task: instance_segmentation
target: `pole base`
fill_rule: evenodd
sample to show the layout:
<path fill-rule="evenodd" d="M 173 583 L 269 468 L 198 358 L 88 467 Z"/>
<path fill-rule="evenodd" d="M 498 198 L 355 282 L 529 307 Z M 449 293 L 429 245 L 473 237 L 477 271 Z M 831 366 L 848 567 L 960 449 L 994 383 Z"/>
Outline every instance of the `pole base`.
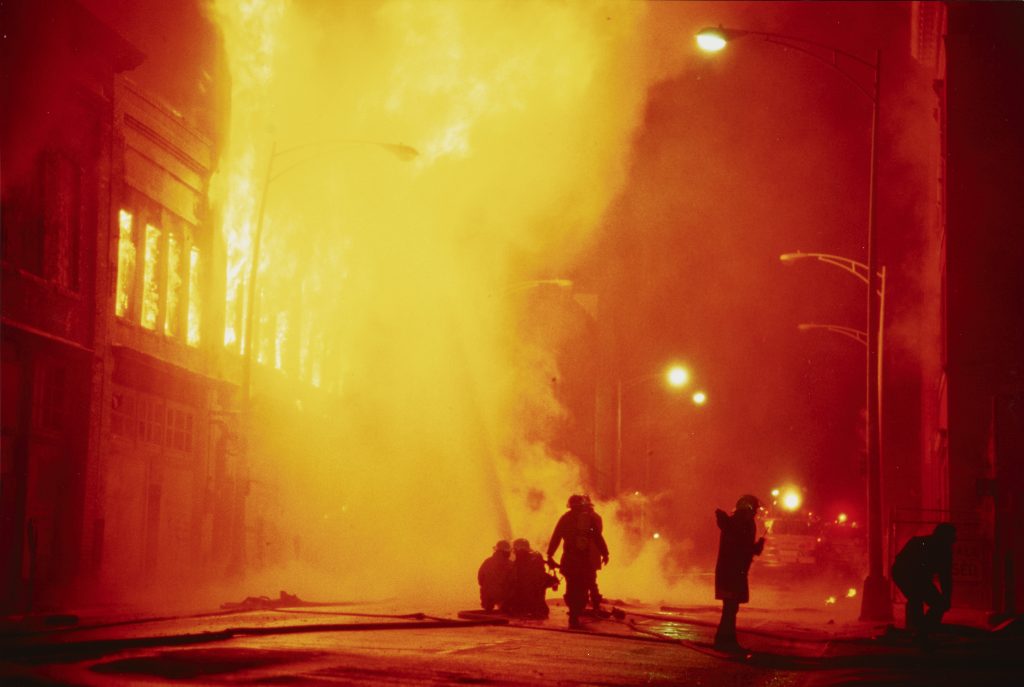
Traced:
<path fill-rule="evenodd" d="M 869 575 L 864 581 L 860 621 L 888 621 L 893 619 L 889 580 L 885 577 L 880 575 L 876 576 Z"/>

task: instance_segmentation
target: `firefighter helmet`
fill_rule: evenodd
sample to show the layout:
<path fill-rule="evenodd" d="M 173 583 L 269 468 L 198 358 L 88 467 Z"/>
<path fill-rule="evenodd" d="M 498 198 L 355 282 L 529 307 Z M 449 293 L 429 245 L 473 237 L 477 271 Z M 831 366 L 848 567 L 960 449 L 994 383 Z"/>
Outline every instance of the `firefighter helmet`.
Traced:
<path fill-rule="evenodd" d="M 586 497 L 582 495 L 574 494 L 569 497 L 567 504 L 567 508 L 577 508 L 586 505 Z"/>
<path fill-rule="evenodd" d="M 518 538 L 513 541 L 512 545 L 513 551 L 530 551 L 530 545 L 527 539 L 523 538 Z"/>
<path fill-rule="evenodd" d="M 739 498 L 736 504 L 736 510 L 744 509 L 748 509 L 756 513 L 760 506 L 759 500 L 754 495 L 746 494 Z"/>
<path fill-rule="evenodd" d="M 494 551 L 511 552 L 512 549 L 510 543 L 506 540 L 500 540 L 494 545 Z"/>

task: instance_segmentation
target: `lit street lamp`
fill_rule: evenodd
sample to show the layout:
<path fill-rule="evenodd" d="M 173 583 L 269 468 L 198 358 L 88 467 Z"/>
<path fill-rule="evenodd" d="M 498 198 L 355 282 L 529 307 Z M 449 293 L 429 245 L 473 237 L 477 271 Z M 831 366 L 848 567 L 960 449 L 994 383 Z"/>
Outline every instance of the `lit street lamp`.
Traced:
<path fill-rule="evenodd" d="M 623 408 L 623 396 L 624 392 L 641 383 L 650 381 L 663 376 L 666 382 L 672 388 L 683 388 L 689 383 L 690 373 L 686 368 L 680 365 L 672 365 L 664 373 L 646 374 L 624 382 L 620 377 L 616 382 L 616 445 L 614 479 L 614 492 L 617 496 L 622 489 L 623 435 L 622 430 Z M 707 400 L 706 392 L 698 391 L 691 398 L 696 405 L 704 405 Z M 648 465 L 645 469 L 645 473 L 650 471 Z M 644 489 L 647 488 L 646 475 Z"/>
<path fill-rule="evenodd" d="M 876 223 L 877 139 L 879 126 L 881 57 L 880 50 L 876 50 L 873 62 L 846 51 L 809 39 L 768 32 L 725 28 L 721 27 L 702 29 L 697 35 L 698 46 L 705 51 L 716 52 L 725 48 L 729 41 L 747 36 L 759 37 L 766 41 L 800 51 L 827 65 L 841 75 L 869 100 L 872 106 L 871 115 L 870 155 L 867 230 L 867 260 L 864 266 L 867 295 L 866 341 L 867 477 L 868 552 L 869 568 L 862 599 L 861 618 L 867 620 L 889 620 L 892 616 L 889 585 L 883 570 L 880 427 L 879 414 L 880 372 L 879 344 L 881 319 L 875 296 L 878 291 L 878 277 L 875 234 Z M 872 83 L 869 89 L 843 65 L 857 65 L 868 70 Z"/>

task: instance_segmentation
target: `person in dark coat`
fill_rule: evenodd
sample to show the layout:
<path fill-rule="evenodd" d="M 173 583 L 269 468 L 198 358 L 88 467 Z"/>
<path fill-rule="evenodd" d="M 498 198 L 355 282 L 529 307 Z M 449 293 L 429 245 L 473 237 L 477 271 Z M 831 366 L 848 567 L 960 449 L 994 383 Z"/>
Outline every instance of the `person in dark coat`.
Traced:
<path fill-rule="evenodd" d="M 507 611 L 511 615 L 540 619 L 546 619 L 550 613 L 546 601 L 546 589 L 557 586 L 557 578 L 547 572 L 543 555 L 531 549 L 527 539 L 516 539 L 513 544 L 514 559 L 511 570 Z"/>
<path fill-rule="evenodd" d="M 921 640 L 926 639 L 928 633 L 940 626 L 944 613 L 951 607 L 953 546 L 956 538 L 956 529 L 951 523 L 938 523 L 931 535 L 912 537 L 895 557 L 891 571 L 892 579 L 907 599 L 906 610 L 906 628 L 916 633 Z M 939 584 L 938 588 L 933 584 L 937 577 Z M 929 611 L 923 612 L 926 604 Z"/>
<path fill-rule="evenodd" d="M 736 508 L 731 516 L 721 509 L 715 511 L 717 525 L 720 530 L 720 540 L 715 572 L 715 598 L 723 601 L 722 615 L 715 637 L 715 648 L 727 651 L 743 651 L 736 637 L 736 621 L 739 605 L 749 601 L 748 571 L 754 556 L 761 554 L 764 546 L 764 536 L 756 540 L 756 530 L 755 517 L 760 506 L 758 499 L 751 495 L 744 495 L 737 501 Z"/>
<path fill-rule="evenodd" d="M 596 561 L 608 559 L 608 548 L 593 510 L 586 508 L 586 501 L 582 495 L 572 495 L 566 506 L 570 509 L 561 516 L 553 532 L 547 551 L 547 562 L 552 567 L 560 567 L 566 582 L 565 600 L 569 611 L 569 628 L 581 627 L 579 617 L 586 607 L 589 592 L 596 583 Z M 561 544 L 563 549 L 560 563 L 556 566 L 553 556 Z"/>
<path fill-rule="evenodd" d="M 491 556 L 484 560 L 478 570 L 478 583 L 480 587 L 481 608 L 490 613 L 497 607 L 503 609 L 508 600 L 510 578 L 512 566 L 510 558 L 512 549 L 508 541 L 500 540 L 495 545 Z"/>

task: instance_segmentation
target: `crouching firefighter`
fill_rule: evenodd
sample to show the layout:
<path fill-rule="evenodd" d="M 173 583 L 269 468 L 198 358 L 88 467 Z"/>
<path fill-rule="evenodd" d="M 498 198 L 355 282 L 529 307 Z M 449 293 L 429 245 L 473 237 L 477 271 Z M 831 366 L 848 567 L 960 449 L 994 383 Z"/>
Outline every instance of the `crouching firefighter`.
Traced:
<path fill-rule="evenodd" d="M 562 544 L 562 556 L 559 566 L 567 584 L 564 597 L 569 613 L 569 628 L 577 628 L 581 626 L 579 618 L 586 607 L 590 590 L 595 586 L 597 565 L 600 560 L 608 561 L 608 549 L 596 514 L 586 506 L 586 498 L 580 495 L 574 495 L 569 498 L 567 506 L 569 510 L 561 516 L 554 530 L 548 546 L 547 561 L 550 566 L 555 567 L 554 554 Z"/>
<path fill-rule="evenodd" d="M 510 559 L 512 548 L 509 542 L 505 540 L 499 540 L 494 547 L 492 555 L 483 561 L 478 570 L 478 581 L 480 588 L 481 607 L 484 611 L 491 612 L 497 607 L 503 610 L 508 601 L 512 563 Z"/>
<path fill-rule="evenodd" d="M 549 611 L 545 597 L 547 588 L 557 588 L 558 579 L 546 571 L 544 559 L 540 553 L 531 549 L 528 540 L 520 538 L 514 541 L 512 545 L 515 557 L 510 578 L 509 595 L 507 610 L 508 614 L 536 619 L 548 619 Z"/>

